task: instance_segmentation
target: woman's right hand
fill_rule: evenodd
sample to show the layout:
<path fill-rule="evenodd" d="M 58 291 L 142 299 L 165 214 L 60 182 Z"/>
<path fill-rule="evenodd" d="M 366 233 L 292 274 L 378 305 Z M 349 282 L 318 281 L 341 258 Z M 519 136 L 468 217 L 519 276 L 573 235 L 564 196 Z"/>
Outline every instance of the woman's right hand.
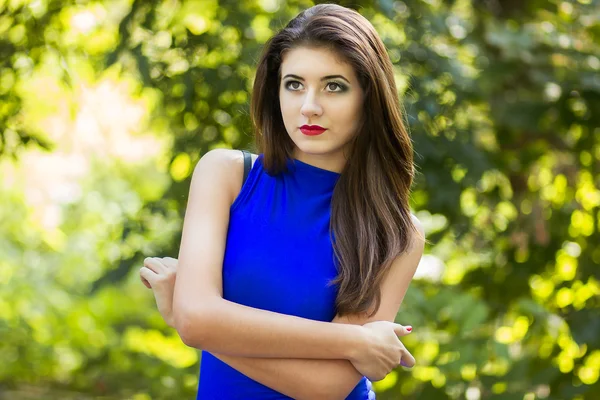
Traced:
<path fill-rule="evenodd" d="M 168 257 L 161 258 L 157 257 L 146 257 L 144 260 L 144 265 L 140 270 L 140 278 L 145 286 L 152 290 L 155 298 L 158 310 L 169 327 L 174 327 L 174 323 L 172 313 L 173 295 L 178 265 L 178 260 L 174 258 Z"/>
<path fill-rule="evenodd" d="M 407 327 L 388 321 L 374 321 L 362 325 L 364 336 L 364 345 L 362 349 L 358 349 L 357 354 L 350 360 L 358 372 L 372 381 L 378 381 L 384 379 L 386 375 L 399 365 L 410 367 L 415 366 L 415 359 L 408 351 L 397 336 L 405 336 L 411 333 L 412 327 Z"/>

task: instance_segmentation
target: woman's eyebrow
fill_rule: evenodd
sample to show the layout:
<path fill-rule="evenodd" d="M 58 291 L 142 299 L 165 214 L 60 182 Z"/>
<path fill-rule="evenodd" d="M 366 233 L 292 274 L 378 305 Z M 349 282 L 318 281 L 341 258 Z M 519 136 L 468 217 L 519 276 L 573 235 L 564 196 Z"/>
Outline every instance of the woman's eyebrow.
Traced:
<path fill-rule="evenodd" d="M 321 81 L 337 78 L 339 78 L 344 80 L 349 83 L 351 82 L 343 76 L 341 75 L 329 75 L 320 79 Z M 283 79 L 288 78 L 293 78 L 304 81 L 304 78 L 294 74 L 286 74 Z"/>

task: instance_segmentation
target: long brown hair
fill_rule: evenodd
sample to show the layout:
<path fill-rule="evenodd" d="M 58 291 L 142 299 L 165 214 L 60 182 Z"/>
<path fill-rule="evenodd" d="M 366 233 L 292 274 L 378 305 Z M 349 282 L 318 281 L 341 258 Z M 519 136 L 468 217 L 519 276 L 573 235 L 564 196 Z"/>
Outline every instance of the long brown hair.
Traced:
<path fill-rule="evenodd" d="M 264 168 L 271 174 L 276 174 L 286 169 L 286 160 L 293 157 L 294 144 L 286 132 L 280 109 L 279 89 L 282 58 L 286 52 L 293 48 L 304 46 L 330 49 L 353 67 L 364 91 L 363 114 L 348 159 L 334 190 L 331 208 L 331 229 L 334 252 L 337 260 L 338 276 L 330 283 L 339 285 L 335 308 L 339 314 L 366 313 L 371 316 L 378 310 L 381 299 L 380 286 L 393 260 L 407 249 L 416 230 L 412 221 L 409 204 L 410 190 L 414 175 L 412 142 L 403 121 L 391 62 L 384 45 L 370 22 L 354 10 L 332 4 L 320 4 L 303 11 L 267 42 L 263 49 L 256 73 L 250 107 L 258 151 L 263 153 Z"/>

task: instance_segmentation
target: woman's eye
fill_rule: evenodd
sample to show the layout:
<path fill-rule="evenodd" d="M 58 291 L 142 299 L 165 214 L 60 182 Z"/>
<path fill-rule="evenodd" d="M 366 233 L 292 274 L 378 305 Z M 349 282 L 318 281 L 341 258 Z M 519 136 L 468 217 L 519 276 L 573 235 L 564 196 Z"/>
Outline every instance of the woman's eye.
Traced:
<path fill-rule="evenodd" d="M 287 87 L 292 89 L 293 90 L 298 90 L 300 85 L 300 82 L 296 81 L 288 81 L 286 85 Z M 298 85 L 297 87 L 293 87 L 294 84 Z"/>
<path fill-rule="evenodd" d="M 331 82 L 327 83 L 326 88 L 327 89 L 331 92 L 342 92 L 346 89 L 345 88 L 344 86 L 338 83 L 334 82 Z M 287 89 L 294 90 L 292 91 L 300 90 L 302 86 L 302 83 L 298 81 L 288 81 L 285 85 Z"/>
<path fill-rule="evenodd" d="M 333 82 L 331 82 L 327 84 L 327 87 L 333 91 L 342 91 L 343 89 L 341 85 L 337 83 Z M 339 90 L 335 90 L 336 87 L 340 89 Z M 331 86 L 332 85 L 334 86 Z"/>

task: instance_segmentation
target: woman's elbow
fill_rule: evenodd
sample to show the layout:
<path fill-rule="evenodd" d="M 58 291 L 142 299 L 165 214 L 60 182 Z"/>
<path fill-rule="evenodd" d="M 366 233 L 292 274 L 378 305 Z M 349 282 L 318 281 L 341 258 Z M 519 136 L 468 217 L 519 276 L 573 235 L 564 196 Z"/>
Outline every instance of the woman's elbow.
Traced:
<path fill-rule="evenodd" d="M 187 346 L 203 350 L 206 339 L 207 329 L 207 313 L 201 309 L 187 310 L 182 307 L 174 308 L 173 313 L 174 326 L 183 343 Z"/>

